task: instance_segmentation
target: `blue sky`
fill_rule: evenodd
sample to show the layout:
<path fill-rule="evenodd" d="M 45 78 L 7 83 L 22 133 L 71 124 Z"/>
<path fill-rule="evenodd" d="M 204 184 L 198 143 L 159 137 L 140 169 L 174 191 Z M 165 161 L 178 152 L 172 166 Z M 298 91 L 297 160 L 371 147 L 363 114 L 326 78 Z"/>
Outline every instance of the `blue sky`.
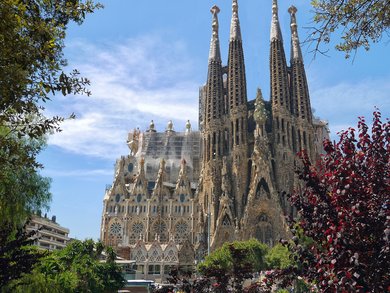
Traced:
<path fill-rule="evenodd" d="M 197 125 L 198 89 L 205 81 L 207 73 L 207 62 L 211 32 L 211 6 L 217 4 L 220 8 L 220 36 L 222 57 L 226 64 L 231 12 L 231 1 L 225 0 L 164 1 L 150 0 L 137 1 L 119 0 L 112 1 L 104 0 L 105 9 L 88 16 L 83 26 L 72 25 L 69 29 L 65 44 L 65 54 L 69 62 L 69 69 L 76 68 L 91 81 L 92 97 L 78 96 L 55 97 L 47 106 L 47 115 L 68 115 L 74 111 L 78 119 L 65 122 L 62 126 L 63 131 L 50 137 L 47 148 L 39 158 L 45 166 L 42 174 L 53 178 L 52 189 L 53 199 L 49 215 L 57 215 L 58 223 L 70 229 L 70 237 L 99 239 L 103 195 L 106 185 L 112 183 L 115 160 L 128 152 L 126 144 L 127 132 L 135 127 L 145 130 L 153 118 L 158 130 L 164 130 L 168 120 L 173 119 L 176 130 L 183 131 L 186 119 L 192 120 L 193 126 Z M 345 60 L 343 54 L 332 49 L 328 53 L 329 57 L 318 55 L 314 60 L 309 48 L 304 46 L 303 51 L 311 96 L 312 106 L 315 110 L 315 115 L 328 120 L 333 139 L 338 131 L 356 125 L 357 116 L 365 116 L 370 119 L 375 106 L 379 107 L 384 117 L 390 117 L 390 62 L 388 40 L 372 46 L 370 52 L 358 51 L 355 60 Z M 239 0 L 239 10 L 246 64 L 249 99 L 254 99 L 257 87 L 261 88 L 265 98 L 269 100 L 269 38 L 272 1 Z M 297 17 L 301 42 L 306 38 L 312 17 L 311 8 L 307 0 L 279 1 L 279 14 L 287 59 L 290 51 L 290 32 L 288 8 L 293 3 L 298 9 Z"/>

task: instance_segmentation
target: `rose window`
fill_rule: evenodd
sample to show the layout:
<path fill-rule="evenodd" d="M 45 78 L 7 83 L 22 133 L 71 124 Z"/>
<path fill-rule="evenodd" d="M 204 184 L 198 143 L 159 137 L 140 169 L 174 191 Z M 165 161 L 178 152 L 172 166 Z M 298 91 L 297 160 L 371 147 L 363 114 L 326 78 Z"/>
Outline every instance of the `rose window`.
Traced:
<path fill-rule="evenodd" d="M 176 226 L 176 233 L 180 235 L 180 234 L 182 235 L 187 233 L 188 229 L 188 225 L 186 223 L 182 222 L 183 223 L 178 223 Z"/>
<path fill-rule="evenodd" d="M 113 223 L 110 228 L 110 231 L 112 235 L 120 235 L 121 229 L 121 225 L 118 223 Z"/>
<path fill-rule="evenodd" d="M 165 223 L 163 222 L 156 222 L 153 226 L 153 231 L 158 234 L 163 233 L 167 230 L 167 227 Z"/>
<path fill-rule="evenodd" d="M 141 222 L 136 222 L 138 223 L 134 223 L 132 227 L 133 234 L 134 232 L 136 235 L 142 233 L 144 226 Z"/>

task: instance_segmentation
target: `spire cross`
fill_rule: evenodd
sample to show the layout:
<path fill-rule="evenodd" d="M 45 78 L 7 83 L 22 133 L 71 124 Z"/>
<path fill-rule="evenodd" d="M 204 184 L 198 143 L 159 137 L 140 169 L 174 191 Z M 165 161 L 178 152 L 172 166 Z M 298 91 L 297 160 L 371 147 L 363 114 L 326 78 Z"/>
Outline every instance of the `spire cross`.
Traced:
<path fill-rule="evenodd" d="M 278 14 L 278 5 L 277 0 L 273 0 L 272 8 L 273 16 L 277 16 Z"/>
<path fill-rule="evenodd" d="M 210 11 L 213 15 L 212 30 L 213 28 L 213 35 L 216 36 L 218 35 L 218 20 L 217 16 L 220 11 L 219 7 L 215 5 L 210 9 Z"/>
<path fill-rule="evenodd" d="M 291 18 L 291 29 L 293 34 L 297 34 L 297 30 L 296 15 L 295 15 L 297 11 L 297 8 L 295 6 L 291 6 L 288 10 L 289 14 L 290 12 Z"/>
<path fill-rule="evenodd" d="M 232 7 L 232 9 L 233 13 L 238 13 L 238 5 L 237 0 L 233 0 Z"/>
<path fill-rule="evenodd" d="M 275 40 L 279 40 L 279 41 L 283 42 L 279 24 L 278 13 L 278 5 L 277 0 L 273 0 L 272 5 L 272 13 L 271 32 L 271 42 Z"/>
<path fill-rule="evenodd" d="M 216 5 L 214 5 L 210 10 L 210 11 L 215 17 L 220 11 L 220 10 L 218 6 Z"/>

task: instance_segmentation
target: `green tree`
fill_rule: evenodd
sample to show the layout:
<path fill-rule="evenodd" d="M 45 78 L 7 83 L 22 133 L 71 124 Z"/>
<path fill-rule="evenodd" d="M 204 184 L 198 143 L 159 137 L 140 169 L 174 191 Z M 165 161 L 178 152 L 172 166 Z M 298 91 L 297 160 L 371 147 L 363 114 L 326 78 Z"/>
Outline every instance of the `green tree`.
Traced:
<path fill-rule="evenodd" d="M 0 228 L 0 242 L 2 246 L 0 257 L 2 264 L 1 271 L 10 274 L 3 279 L 7 281 L 30 269 L 39 258 L 27 253 L 28 236 L 20 234 L 20 230 L 30 213 L 48 207 L 51 196 L 49 192 L 50 180 L 39 175 L 39 170 L 43 167 L 35 159 L 44 146 L 44 135 L 59 130 L 59 123 L 65 119 L 61 117 L 47 117 L 43 114 L 45 103 L 58 94 L 90 94 L 86 87 L 90 82 L 80 76 L 77 70 L 65 72 L 67 61 L 64 57 L 63 52 L 67 26 L 71 22 L 81 24 L 87 14 L 102 6 L 89 0 L 30 0 L 26 1 L 14 0 L 1 0 L 0 5 Z M 23 257 L 29 261 L 22 262 Z"/>
<path fill-rule="evenodd" d="M 370 43 L 375 43 L 380 41 L 384 38 L 388 37 L 390 22 L 390 8 L 389 1 L 385 0 L 356 0 L 352 1 L 336 0 L 312 0 L 311 3 L 315 11 L 314 22 L 318 25 L 312 31 L 308 41 L 315 42 L 315 52 L 325 53 L 320 47 L 323 43 L 328 44 L 331 40 L 331 36 L 341 34 L 341 42 L 335 46 L 337 50 L 345 52 L 346 59 L 350 57 L 350 53 L 361 47 L 368 51 L 370 47 Z"/>
<path fill-rule="evenodd" d="M 2 0 L 0 5 L 0 146 L 2 157 L 0 161 L 0 171 L 4 164 L 19 165 L 31 165 L 39 168 L 35 153 L 24 154 L 25 149 L 15 142 L 15 138 L 27 137 L 32 138 L 40 138 L 46 134 L 59 129 L 59 123 L 65 119 L 57 116 L 46 118 L 43 113 L 45 103 L 58 93 L 63 95 L 84 93 L 90 94 L 86 87 L 89 83 L 87 79 L 80 77 L 77 69 L 69 73 L 63 72 L 67 62 L 63 54 L 64 42 L 67 27 L 70 22 L 82 23 L 87 13 L 93 12 L 95 8 L 100 8 L 101 4 L 95 4 L 90 0 L 83 1 L 75 0 L 68 1 L 64 0 L 53 1 L 49 0 L 32 0 L 28 1 L 10 0 Z"/>
<path fill-rule="evenodd" d="M 19 149 L 23 151 L 19 157 L 12 158 L 8 158 L 9 163 L 2 164 L 0 175 L 0 226 L 4 227 L 11 226 L 18 228 L 24 225 L 29 215 L 33 212 L 37 212 L 38 210 L 47 209 L 51 198 L 51 194 L 49 190 L 51 179 L 41 176 L 38 169 L 28 164 L 22 165 L 17 163 L 13 164 L 13 160 L 18 161 L 22 157 L 35 156 L 45 147 L 45 143 L 43 139 L 37 139 L 19 138 L 13 137 L 8 139 L 9 143 L 11 140 L 13 144 L 18 145 Z M 0 150 L 0 158 L 4 158 L 5 155 L 2 148 Z"/>
<path fill-rule="evenodd" d="M 23 227 L 16 228 L 12 225 L 3 223 L 0 227 L 0 288 L 5 287 L 9 282 L 18 278 L 24 273 L 29 273 L 31 269 L 45 254 L 45 252 L 30 245 L 33 243 L 36 231 L 27 233 Z"/>
<path fill-rule="evenodd" d="M 243 281 L 246 279 L 252 278 L 255 273 L 265 269 L 267 265 L 266 266 L 265 256 L 269 248 L 266 244 L 264 244 L 255 239 L 251 239 L 247 241 L 236 241 L 232 243 L 226 243 L 208 256 L 205 259 L 198 267 L 199 272 L 206 278 L 210 280 L 210 282 L 204 282 L 200 280 L 206 286 L 211 285 L 215 293 L 216 292 L 227 292 L 228 288 L 233 288 L 234 292 L 242 292 Z"/>
<path fill-rule="evenodd" d="M 80 241 L 77 240 L 70 243 L 67 247 L 60 251 L 55 251 L 50 253 L 39 262 L 35 266 L 31 273 L 26 273 L 20 278 L 10 283 L 5 290 L 10 290 L 13 292 L 48 292 L 52 293 L 67 292 L 112 292 L 121 288 L 124 284 L 124 280 L 119 267 L 114 263 L 115 255 L 111 247 L 105 248 L 101 243 L 90 240 Z M 106 260 L 102 262 L 103 256 L 103 250 L 106 255 Z"/>
<path fill-rule="evenodd" d="M 291 256 L 289 251 L 287 247 L 286 247 L 281 244 L 277 244 L 269 250 L 266 256 L 265 255 L 265 260 L 269 269 L 283 269 L 288 267 L 293 264 L 292 263 Z"/>
<path fill-rule="evenodd" d="M 27 219 L 32 212 L 47 208 L 51 197 L 49 190 L 50 184 L 50 179 L 41 176 L 35 168 L 29 165 L 9 164 L 4 164 L 1 170 L 0 193 L 0 288 L 10 281 L 19 277 L 23 273 L 30 272 L 33 265 L 42 257 L 42 253 L 36 251 L 28 245 L 33 242 L 31 238 L 33 234 L 25 232 L 23 227 Z M 19 144 L 24 150 L 27 156 L 31 153 L 38 153 L 44 146 L 44 140 L 21 138 L 14 138 L 15 143 Z M 4 157 L 0 149 L 0 158 Z"/>
<path fill-rule="evenodd" d="M 47 134 L 59 129 L 59 123 L 65 119 L 61 117 L 45 117 L 43 113 L 45 103 L 58 93 L 63 95 L 84 93 L 90 94 L 86 87 L 89 83 L 87 79 L 80 77 L 76 69 L 69 73 L 63 72 L 67 62 L 63 54 L 64 42 L 67 27 L 70 22 L 82 23 L 86 15 L 101 7 L 90 0 L 83 1 L 75 0 L 68 1 L 34 0 L 25 1 L 15 0 L 2 0 L 0 4 L 0 203 L 0 219 L 12 222 L 18 217 L 22 218 L 32 208 L 38 208 L 48 203 L 47 191 L 48 187 L 48 180 L 38 176 L 38 170 L 43 166 L 37 162 L 36 158 L 43 146 L 41 139 Z M 24 223 L 25 218 L 20 222 Z"/>
<path fill-rule="evenodd" d="M 233 257 L 230 248 L 231 246 L 237 249 L 243 250 L 245 253 L 244 259 L 240 260 L 250 262 L 253 266 L 253 271 L 258 271 L 262 270 L 266 268 L 266 264 L 265 257 L 268 251 L 268 246 L 255 239 L 251 239 L 246 241 L 236 241 L 232 243 L 226 243 L 221 247 L 217 249 L 208 256 L 206 256 L 205 261 L 198 265 L 198 270 L 202 273 L 206 269 L 211 267 L 215 267 L 222 268 L 228 270 L 232 270 L 233 266 Z"/>

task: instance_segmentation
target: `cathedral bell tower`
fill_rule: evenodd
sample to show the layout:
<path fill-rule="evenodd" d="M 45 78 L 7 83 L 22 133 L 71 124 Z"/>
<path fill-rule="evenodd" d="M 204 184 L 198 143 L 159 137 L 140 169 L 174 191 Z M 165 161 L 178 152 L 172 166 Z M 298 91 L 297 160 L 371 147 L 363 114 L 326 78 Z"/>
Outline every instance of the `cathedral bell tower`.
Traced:
<path fill-rule="evenodd" d="M 288 192 L 293 188 L 294 182 L 294 175 L 291 171 L 291 167 L 294 163 L 295 155 L 297 151 L 295 147 L 296 143 L 294 121 L 292 113 L 292 102 L 290 93 L 289 74 L 290 67 L 288 68 L 285 55 L 283 40 L 280 27 L 278 15 L 278 5 L 277 0 L 273 0 L 272 9 L 271 35 L 270 38 L 270 87 L 272 111 L 272 136 L 271 140 L 272 146 L 272 169 L 276 183 L 276 191 L 281 194 L 285 191 Z"/>
<path fill-rule="evenodd" d="M 207 82 L 205 88 L 204 100 L 202 102 L 204 115 L 202 129 L 202 148 L 203 152 L 202 163 L 203 187 L 199 194 L 199 201 L 204 214 L 208 214 L 207 221 L 210 227 L 210 234 L 214 236 L 216 221 L 221 193 L 221 168 L 224 146 L 223 136 L 224 134 L 224 111 L 225 107 L 224 100 L 223 74 L 220 48 L 218 14 L 221 10 L 216 6 L 211 7 L 212 19 L 212 33 L 209 56 Z"/>
<path fill-rule="evenodd" d="M 245 66 L 240 24 L 238 14 L 238 5 L 237 0 L 233 0 L 232 7 L 232 15 L 230 33 L 229 50 L 228 61 L 227 89 L 230 124 L 230 138 L 232 166 L 232 180 L 234 204 L 236 216 L 240 221 L 247 200 L 248 184 L 248 121 L 247 94 Z"/>
<path fill-rule="evenodd" d="M 313 144 L 314 136 L 314 132 L 308 85 L 304 65 L 302 54 L 299 42 L 297 27 L 296 16 L 297 9 L 293 5 L 288 10 L 291 16 L 291 93 L 293 109 L 292 110 L 297 121 L 297 148 L 299 151 L 305 148 L 313 161 L 315 158 L 315 152 Z"/>

